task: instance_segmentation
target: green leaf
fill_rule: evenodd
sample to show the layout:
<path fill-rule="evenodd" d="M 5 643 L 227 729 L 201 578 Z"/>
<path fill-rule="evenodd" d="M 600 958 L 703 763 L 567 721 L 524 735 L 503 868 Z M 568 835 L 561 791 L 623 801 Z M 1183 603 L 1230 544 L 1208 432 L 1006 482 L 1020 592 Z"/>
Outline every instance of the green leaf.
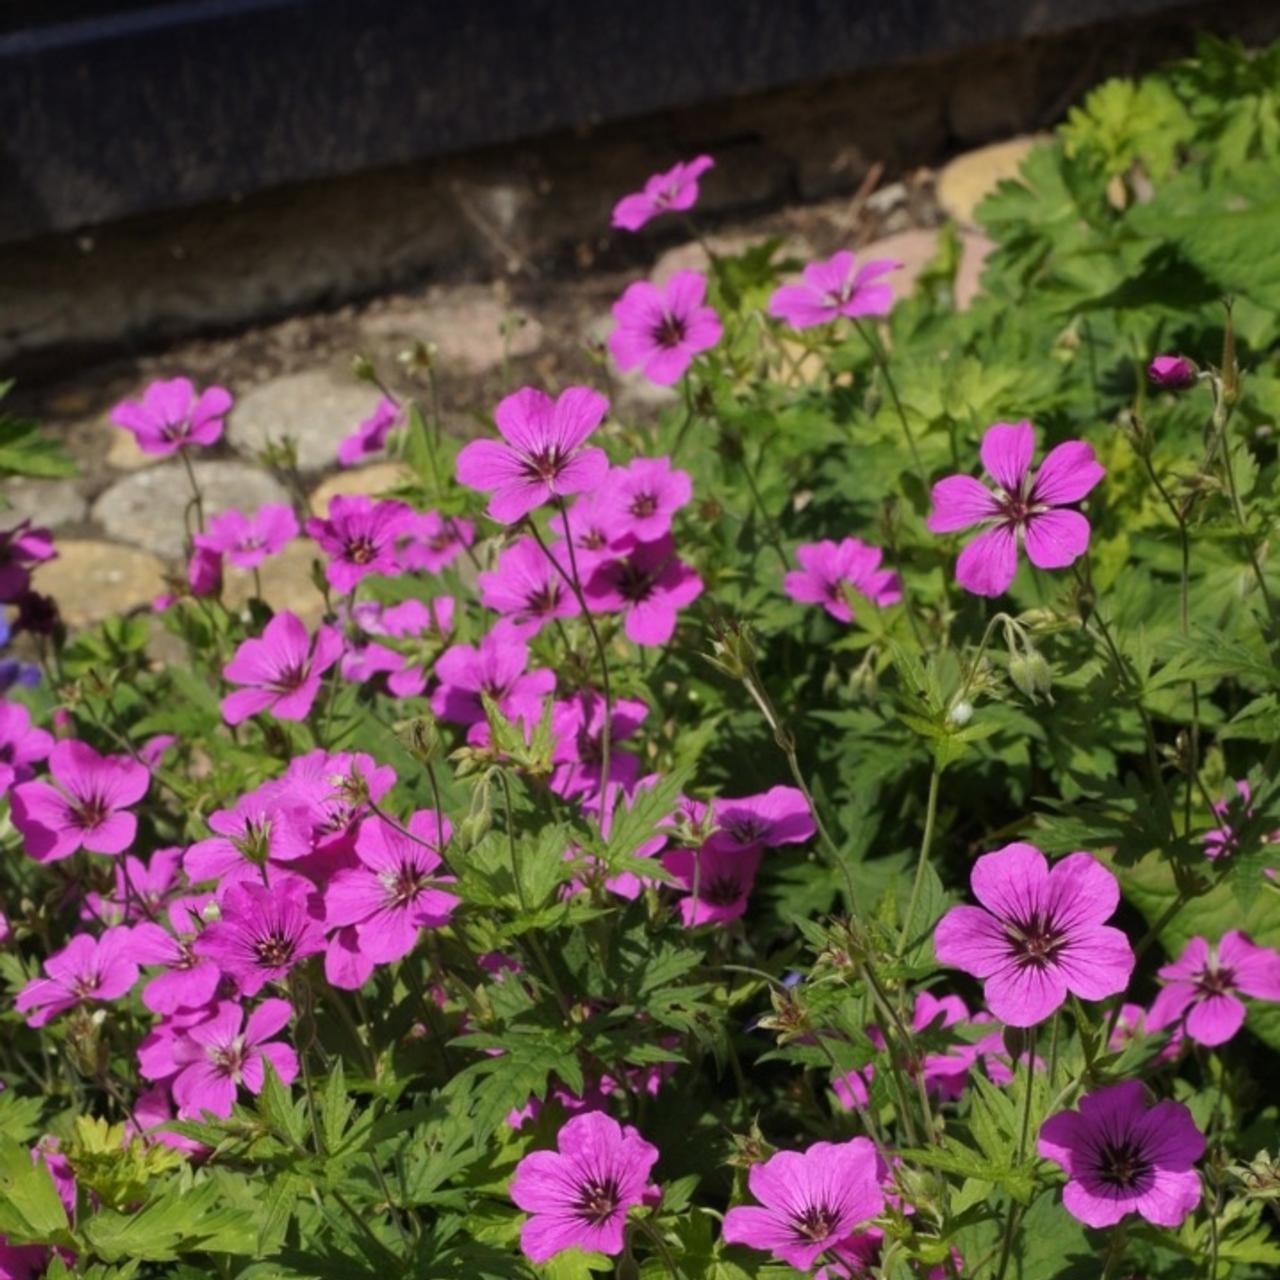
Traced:
<path fill-rule="evenodd" d="M 55 1233 L 64 1232 L 68 1226 L 67 1216 L 53 1180 L 43 1161 L 32 1159 L 31 1152 L 9 1137 L 0 1139 L 0 1230 L 20 1243 L 33 1242 L 48 1242 Z"/>

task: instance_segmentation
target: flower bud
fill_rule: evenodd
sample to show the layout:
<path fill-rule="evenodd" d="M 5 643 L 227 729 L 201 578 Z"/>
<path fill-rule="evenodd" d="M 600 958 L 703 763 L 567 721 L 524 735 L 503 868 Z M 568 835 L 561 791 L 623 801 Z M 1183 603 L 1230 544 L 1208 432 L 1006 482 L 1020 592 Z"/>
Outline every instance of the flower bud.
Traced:
<path fill-rule="evenodd" d="M 1185 356 L 1170 353 L 1158 355 L 1152 359 L 1148 367 L 1148 377 L 1152 384 L 1171 390 L 1183 390 L 1195 384 L 1198 372 L 1197 366 Z"/>
<path fill-rule="evenodd" d="M 1034 703 L 1042 696 L 1052 702 L 1050 695 L 1052 683 L 1052 671 L 1047 661 L 1039 651 L 1028 644 L 1021 653 L 1012 653 L 1009 663 L 1009 675 L 1016 688 Z"/>
<path fill-rule="evenodd" d="M 952 724 L 958 727 L 962 727 L 970 722 L 974 713 L 974 706 L 968 699 L 960 699 L 953 704 L 948 713 L 947 719 Z"/>
<path fill-rule="evenodd" d="M 396 723 L 394 727 L 399 739 L 406 748 L 420 763 L 430 764 L 442 758 L 445 744 L 438 725 L 434 717 L 424 714 Z"/>
<path fill-rule="evenodd" d="M 376 372 L 372 361 L 366 354 L 358 353 L 352 358 L 352 374 L 358 380 L 376 385 Z"/>

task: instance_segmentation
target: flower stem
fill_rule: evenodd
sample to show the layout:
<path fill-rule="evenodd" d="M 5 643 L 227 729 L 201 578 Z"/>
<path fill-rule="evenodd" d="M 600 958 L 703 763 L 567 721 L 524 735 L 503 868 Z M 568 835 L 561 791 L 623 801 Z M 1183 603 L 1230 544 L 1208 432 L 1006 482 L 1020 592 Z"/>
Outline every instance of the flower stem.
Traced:
<path fill-rule="evenodd" d="M 888 361 L 880 344 L 863 325 L 859 320 L 855 319 L 852 324 L 860 337 L 867 346 L 884 380 L 903 430 L 916 469 L 925 493 L 929 493 L 929 480 L 912 430 L 889 367 Z"/>
<path fill-rule="evenodd" d="M 942 769 L 935 762 L 931 774 L 927 800 L 924 830 L 910 897 L 896 954 L 900 957 L 905 953 L 910 938 L 926 868 L 929 863 L 929 855 L 934 833 L 941 775 Z"/>
<path fill-rule="evenodd" d="M 193 467 L 185 448 L 180 447 L 177 451 L 186 472 L 193 496 L 197 518 L 197 524 L 199 532 L 203 533 L 205 529 L 205 518 L 202 493 L 196 478 Z"/>

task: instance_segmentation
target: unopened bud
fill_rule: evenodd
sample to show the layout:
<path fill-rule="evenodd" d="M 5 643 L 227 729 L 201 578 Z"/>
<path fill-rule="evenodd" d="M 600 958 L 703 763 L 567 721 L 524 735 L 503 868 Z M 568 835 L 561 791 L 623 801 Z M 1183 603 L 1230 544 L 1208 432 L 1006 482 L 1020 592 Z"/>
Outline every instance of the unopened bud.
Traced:
<path fill-rule="evenodd" d="M 459 829 L 460 843 L 464 849 L 473 847 L 480 842 L 492 827 L 493 815 L 490 781 L 492 776 L 491 772 L 484 775 L 473 789 L 468 814 L 462 821 Z"/>
<path fill-rule="evenodd" d="M 442 758 L 445 744 L 438 725 L 434 717 L 424 714 L 396 723 L 394 727 L 399 739 L 409 752 L 421 763 L 430 764 Z"/>
<path fill-rule="evenodd" d="M 376 371 L 372 361 L 366 354 L 358 353 L 352 358 L 352 374 L 358 380 L 376 385 L 377 381 Z"/>
<path fill-rule="evenodd" d="M 1028 645 L 1023 652 L 1011 654 L 1009 665 L 1009 675 L 1016 688 L 1034 703 L 1042 696 L 1051 702 L 1052 671 L 1047 661 L 1038 650 Z"/>
<path fill-rule="evenodd" d="M 960 699 L 953 704 L 948 713 L 947 719 L 952 724 L 958 727 L 962 727 L 970 722 L 974 713 L 973 703 L 966 699 Z"/>
<path fill-rule="evenodd" d="M 1152 384 L 1169 390 L 1183 390 L 1193 385 L 1197 381 L 1198 370 L 1196 365 L 1188 358 L 1179 354 L 1162 354 L 1154 357 L 1148 366 L 1148 378 Z"/>

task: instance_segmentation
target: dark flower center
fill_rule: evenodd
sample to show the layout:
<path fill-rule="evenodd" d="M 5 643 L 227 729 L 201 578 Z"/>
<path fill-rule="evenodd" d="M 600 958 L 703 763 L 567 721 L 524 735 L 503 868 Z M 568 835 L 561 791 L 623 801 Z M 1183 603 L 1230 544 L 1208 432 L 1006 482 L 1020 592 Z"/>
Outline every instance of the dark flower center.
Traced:
<path fill-rule="evenodd" d="M 791 1224 L 793 1232 L 798 1239 L 807 1242 L 816 1243 L 826 1239 L 831 1235 L 837 1215 L 831 1207 L 825 1204 L 808 1206 L 792 1217 Z"/>
<path fill-rule="evenodd" d="M 652 337 L 658 346 L 669 349 L 679 346 L 684 340 L 686 336 L 686 326 L 683 319 L 674 315 L 667 313 L 652 331 Z"/>
<path fill-rule="evenodd" d="M 210 1049 L 208 1055 L 213 1064 L 223 1072 L 231 1076 L 238 1081 L 245 1057 L 243 1046 L 241 1038 L 237 1037 L 231 1044 L 220 1046 Z"/>
<path fill-rule="evenodd" d="M 454 542 L 453 532 L 447 529 L 425 539 L 427 545 L 432 551 L 442 552 L 450 548 Z"/>
<path fill-rule="evenodd" d="M 608 546 L 608 540 L 603 531 L 597 528 L 588 530 L 579 538 L 579 545 L 588 550 L 602 550 Z"/>
<path fill-rule="evenodd" d="M 558 446 L 551 445 L 538 454 L 526 455 L 522 462 L 526 476 L 549 484 L 561 470 L 565 460 Z"/>
<path fill-rule="evenodd" d="M 423 889 L 423 877 L 419 869 L 410 862 L 402 861 L 396 869 L 384 872 L 380 877 L 388 896 L 389 905 L 403 906 L 414 900 Z"/>
<path fill-rule="evenodd" d="M 656 581 L 656 572 L 644 570 L 632 560 L 626 560 L 619 563 L 617 571 L 617 585 L 619 593 L 628 601 L 638 603 L 648 599 L 653 593 Z"/>
<path fill-rule="evenodd" d="M 368 536 L 361 536 L 348 540 L 346 547 L 346 553 L 347 559 L 356 564 L 364 565 L 373 561 L 378 553 L 378 548 L 374 541 Z"/>
<path fill-rule="evenodd" d="M 769 824 L 753 814 L 725 819 L 723 823 L 724 829 L 738 842 L 744 844 L 753 843 L 763 838 L 769 832 Z"/>
<path fill-rule="evenodd" d="M 645 518 L 654 515 L 658 508 L 656 495 L 649 493 L 641 493 L 634 498 L 630 507 L 631 514 L 639 518 Z"/>
<path fill-rule="evenodd" d="M 598 1180 L 586 1181 L 581 1185 L 576 1209 L 579 1216 L 596 1226 L 601 1226 L 617 1211 L 620 1199 L 616 1177 L 611 1176 Z"/>
<path fill-rule="evenodd" d="M 533 590 L 526 596 L 525 611 L 532 616 L 549 615 L 556 609 L 560 602 L 561 595 L 558 585 L 549 581 L 540 588 Z"/>
<path fill-rule="evenodd" d="M 262 936 L 254 942 L 253 951 L 259 963 L 265 967 L 278 968 L 287 965 L 292 957 L 295 949 L 295 940 L 281 933 L 271 933 Z"/>
<path fill-rule="evenodd" d="M 1020 967 L 1043 969 L 1055 962 L 1065 945 L 1065 937 L 1050 916 L 1035 912 L 1026 920 L 1006 923 L 1015 956 Z"/>
<path fill-rule="evenodd" d="M 1128 1190 L 1134 1188 L 1151 1173 L 1152 1165 L 1141 1145 L 1130 1138 L 1107 1143 L 1100 1149 L 1096 1174 L 1099 1181 L 1110 1187 Z"/>
<path fill-rule="evenodd" d="M 274 692 L 285 694 L 296 691 L 304 682 L 308 673 L 307 665 L 303 664 L 282 667 L 277 672 L 274 678 L 267 687 Z"/>
<path fill-rule="evenodd" d="M 99 796 L 83 797 L 73 808 L 73 813 L 77 824 L 83 830 L 87 831 L 96 829 L 109 815 L 111 810 L 105 799 Z"/>
<path fill-rule="evenodd" d="M 1196 986 L 1201 995 L 1206 996 L 1220 995 L 1232 990 L 1235 986 L 1234 971 L 1230 969 L 1206 967 L 1197 975 Z"/>
<path fill-rule="evenodd" d="M 72 990 L 78 998 L 85 998 L 93 996 L 101 984 L 101 975 L 96 973 L 87 973 L 77 976 L 72 985 Z"/>
<path fill-rule="evenodd" d="M 175 440 L 184 438 L 188 432 L 188 422 L 185 418 L 174 422 L 165 421 L 162 425 L 160 433 L 165 440 Z"/>
<path fill-rule="evenodd" d="M 735 878 L 729 875 L 715 876 L 699 887 L 699 897 L 707 904 L 718 907 L 728 907 L 737 902 L 742 895 L 741 885 Z"/>

